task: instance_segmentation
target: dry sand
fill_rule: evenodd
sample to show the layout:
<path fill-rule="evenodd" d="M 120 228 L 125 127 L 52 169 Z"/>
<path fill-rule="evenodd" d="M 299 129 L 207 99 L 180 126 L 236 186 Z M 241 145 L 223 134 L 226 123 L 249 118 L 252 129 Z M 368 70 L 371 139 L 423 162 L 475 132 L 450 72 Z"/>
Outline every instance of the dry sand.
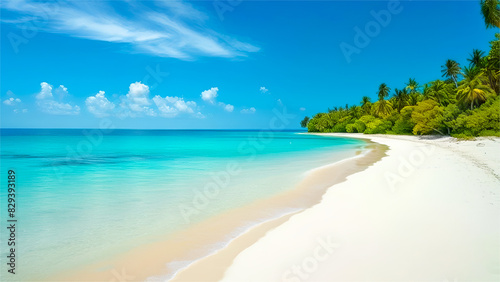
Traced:
<path fill-rule="evenodd" d="M 483 138 L 472 141 L 458 141 L 452 138 L 347 134 L 331 134 L 337 136 L 365 138 L 390 147 L 386 157 L 367 169 L 349 176 L 345 182 L 334 185 L 325 193 L 320 203 L 300 213 L 291 216 L 287 221 L 268 232 L 249 247 L 239 253 L 225 272 L 223 281 L 454 281 L 500 281 L 500 138 Z M 203 272 L 191 280 L 203 280 Z"/>

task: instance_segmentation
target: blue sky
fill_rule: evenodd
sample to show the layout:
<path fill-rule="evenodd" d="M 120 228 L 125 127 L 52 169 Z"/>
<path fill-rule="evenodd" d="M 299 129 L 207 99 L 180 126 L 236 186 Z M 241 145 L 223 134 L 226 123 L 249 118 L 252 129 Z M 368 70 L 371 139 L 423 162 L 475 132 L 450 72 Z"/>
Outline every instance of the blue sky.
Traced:
<path fill-rule="evenodd" d="M 454 59 L 464 66 L 472 49 L 489 50 L 489 43 L 497 30 L 487 30 L 480 14 L 479 1 L 240 1 L 201 1 L 191 2 L 169 1 L 53 1 L 3 0 L 1 6 L 1 127 L 97 128 L 102 120 L 111 121 L 116 128 L 201 129 L 268 129 L 276 110 L 295 115 L 285 127 L 296 129 L 301 119 L 332 107 L 357 104 L 365 94 L 375 100 L 378 85 L 385 81 L 392 89 L 402 87 L 411 76 L 421 83 L 440 78 L 440 66 L 448 59 Z M 346 55 L 345 46 L 349 46 L 354 53 Z M 359 36 L 357 27 L 367 37 Z M 380 15 L 378 23 L 375 14 Z"/>

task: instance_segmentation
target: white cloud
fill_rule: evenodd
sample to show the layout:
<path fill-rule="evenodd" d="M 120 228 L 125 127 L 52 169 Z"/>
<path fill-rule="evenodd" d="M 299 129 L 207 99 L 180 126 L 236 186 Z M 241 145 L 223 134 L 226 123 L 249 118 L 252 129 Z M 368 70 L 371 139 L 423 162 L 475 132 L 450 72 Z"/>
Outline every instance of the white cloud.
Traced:
<path fill-rule="evenodd" d="M 224 109 L 225 111 L 229 112 L 233 112 L 234 108 L 234 106 L 230 104 L 226 104 L 221 102 L 218 104 L 221 105 Z"/>
<path fill-rule="evenodd" d="M 52 91 L 52 86 L 45 82 L 42 82 L 41 85 L 41 90 L 36 96 L 37 99 L 41 100 L 45 99 L 49 99 L 53 98 Z"/>
<path fill-rule="evenodd" d="M 134 117 L 139 116 L 143 114 L 150 116 L 155 116 L 156 114 L 153 109 L 149 107 L 151 105 L 151 101 L 149 98 L 150 91 L 148 86 L 140 82 L 136 82 L 129 85 L 129 91 L 126 95 L 121 97 L 122 101 L 120 104 L 121 110 L 120 116 L 129 116 Z"/>
<path fill-rule="evenodd" d="M 53 88 L 52 86 L 45 82 L 41 82 L 41 90 L 36 96 L 37 101 L 37 105 L 42 112 L 55 115 L 78 115 L 80 111 L 80 107 L 76 105 L 74 106 L 68 103 L 59 102 L 54 100 L 54 97 L 52 92 Z M 56 89 L 58 92 L 67 93 L 67 88 L 61 85 Z"/>
<path fill-rule="evenodd" d="M 67 88 L 63 85 L 60 85 L 59 87 L 54 90 L 54 93 L 57 99 L 58 97 L 60 100 L 65 99 L 63 98 L 69 95 Z"/>
<path fill-rule="evenodd" d="M 212 87 L 211 89 L 203 91 L 201 94 L 201 98 L 205 101 L 210 103 L 213 104 L 215 103 L 215 100 L 218 95 L 218 91 L 219 91 L 218 87 Z"/>
<path fill-rule="evenodd" d="M 149 88 L 147 85 L 143 84 L 140 82 L 134 82 L 136 83 L 132 83 L 129 87 L 129 91 L 126 96 L 130 103 L 129 103 L 131 110 L 136 111 L 143 111 L 144 109 L 143 107 L 150 105 L 151 103 L 149 100 Z"/>
<path fill-rule="evenodd" d="M 212 87 L 211 89 L 203 91 L 201 94 L 201 97 L 204 101 L 214 105 L 216 104 L 221 107 L 226 111 L 229 112 L 233 112 L 234 108 L 234 106 L 230 104 L 227 104 L 223 102 L 220 102 L 216 103 L 216 99 L 218 96 L 218 91 L 219 91 L 218 87 Z"/>
<path fill-rule="evenodd" d="M 11 97 L 12 98 L 9 98 L 3 101 L 4 104 L 10 106 L 15 106 L 17 104 L 21 103 L 21 100 L 19 98 L 15 98 Z"/>
<path fill-rule="evenodd" d="M 260 92 L 263 94 L 267 93 L 269 90 L 265 87 L 260 87 Z"/>
<path fill-rule="evenodd" d="M 188 60 L 200 56 L 223 57 L 231 57 L 245 56 L 251 52 L 258 52 L 259 48 L 226 35 L 218 33 L 207 26 L 207 15 L 197 10 L 190 4 L 179 1 L 122 1 L 118 10 L 114 1 L 98 1 L 89 5 L 87 1 L 58 1 L 53 3 L 30 0 L 3 0 L 1 8 L 9 11 L 14 15 L 10 18 L 4 17 L 1 22 L 20 25 L 33 22 L 33 18 L 41 19 L 43 24 L 34 23 L 38 29 L 47 32 L 65 34 L 72 37 L 126 44 L 141 52 L 163 57 L 171 57 Z"/>
<path fill-rule="evenodd" d="M 85 103 L 89 112 L 93 114 L 97 117 L 104 117 L 109 116 L 111 111 L 115 108 L 115 104 L 109 101 L 105 96 L 105 92 L 103 91 L 99 91 L 95 96 L 91 96 L 86 98 Z"/>
<path fill-rule="evenodd" d="M 299 110 L 301 111 L 305 111 L 307 109 L 303 107 L 300 107 Z"/>
<path fill-rule="evenodd" d="M 277 99 L 277 103 L 281 106 L 283 106 L 283 104 L 281 100 L 282 99 Z"/>
<path fill-rule="evenodd" d="M 256 111 L 257 110 L 253 107 L 250 108 L 241 110 L 240 112 L 244 114 L 254 114 Z"/>
<path fill-rule="evenodd" d="M 3 105 L 4 104 L 10 107 L 14 107 L 13 112 L 17 114 L 18 113 L 27 113 L 28 110 L 26 109 L 21 109 L 20 107 L 22 103 L 21 99 L 15 97 L 15 95 L 12 91 L 8 90 L 7 93 L 8 98 L 3 101 Z"/>
<path fill-rule="evenodd" d="M 197 104 L 193 101 L 185 101 L 183 98 L 167 96 L 163 98 L 157 94 L 153 99 L 153 100 L 156 105 L 157 106 L 161 116 L 166 117 L 174 117 L 181 113 L 187 113 L 200 118 L 205 117 L 201 113 L 196 111 Z"/>

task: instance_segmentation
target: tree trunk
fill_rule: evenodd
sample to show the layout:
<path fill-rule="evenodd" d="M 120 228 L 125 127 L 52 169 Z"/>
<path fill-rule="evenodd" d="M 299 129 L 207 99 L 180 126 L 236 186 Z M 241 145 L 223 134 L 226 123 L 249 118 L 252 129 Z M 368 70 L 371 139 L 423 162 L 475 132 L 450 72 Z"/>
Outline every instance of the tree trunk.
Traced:
<path fill-rule="evenodd" d="M 442 134 L 444 133 L 439 130 L 435 128 L 432 129 L 434 130 L 442 135 L 446 135 L 444 134 Z"/>

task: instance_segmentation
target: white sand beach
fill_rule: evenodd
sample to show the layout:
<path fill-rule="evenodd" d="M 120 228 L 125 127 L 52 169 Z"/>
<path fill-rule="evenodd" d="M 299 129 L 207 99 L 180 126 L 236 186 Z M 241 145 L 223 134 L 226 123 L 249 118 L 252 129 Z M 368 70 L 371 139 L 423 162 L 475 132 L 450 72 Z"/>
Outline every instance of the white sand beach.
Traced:
<path fill-rule="evenodd" d="M 350 134 L 331 134 L 335 136 L 366 138 L 378 143 L 388 145 L 387 156 L 367 169 L 348 176 L 347 181 L 332 186 L 324 195 L 320 203 L 302 212 L 292 216 L 285 222 L 271 230 L 250 246 L 239 253 L 225 272 L 223 281 L 500 281 L 500 138 L 481 138 L 474 141 L 458 141 L 450 136 L 445 138 Z"/>

